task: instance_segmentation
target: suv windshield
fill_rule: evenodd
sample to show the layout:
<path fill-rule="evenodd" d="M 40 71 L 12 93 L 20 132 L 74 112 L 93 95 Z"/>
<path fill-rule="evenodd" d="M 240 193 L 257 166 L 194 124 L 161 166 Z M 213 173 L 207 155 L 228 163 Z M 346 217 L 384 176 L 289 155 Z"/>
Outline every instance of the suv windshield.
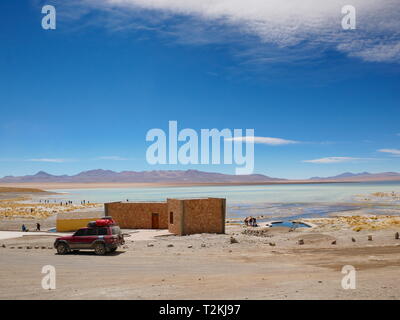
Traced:
<path fill-rule="evenodd" d="M 119 227 L 118 226 L 114 226 L 113 228 L 112 226 L 112 233 L 113 235 L 117 235 L 121 234 L 121 231 Z"/>

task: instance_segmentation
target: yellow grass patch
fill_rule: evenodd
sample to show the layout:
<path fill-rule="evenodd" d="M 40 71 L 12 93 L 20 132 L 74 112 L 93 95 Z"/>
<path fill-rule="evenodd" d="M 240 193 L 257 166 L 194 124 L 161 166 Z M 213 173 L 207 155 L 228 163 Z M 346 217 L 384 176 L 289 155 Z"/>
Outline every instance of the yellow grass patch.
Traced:
<path fill-rule="evenodd" d="M 47 191 L 45 191 L 40 189 L 32 188 L 25 188 L 7 187 L 0 187 L 0 193 L 13 193 L 13 192 L 17 193 L 21 192 L 26 193 L 43 193 Z"/>
<path fill-rule="evenodd" d="M 313 223 L 317 223 L 321 226 L 330 226 L 336 228 L 346 227 L 352 230 L 357 232 L 363 230 L 377 230 L 395 227 L 400 225 L 400 217 L 395 216 L 381 215 L 383 216 L 345 216 L 330 218 L 312 219 Z"/>
<path fill-rule="evenodd" d="M 46 218 L 50 216 L 58 213 L 75 211 L 75 210 L 88 208 L 99 207 L 100 205 L 95 203 L 76 205 L 61 205 L 57 203 L 27 203 L 19 202 L 22 200 L 26 202 L 27 198 L 17 198 L 19 199 L 5 200 L 0 201 L 0 217 L 7 218 L 19 217 L 34 218 Z"/>

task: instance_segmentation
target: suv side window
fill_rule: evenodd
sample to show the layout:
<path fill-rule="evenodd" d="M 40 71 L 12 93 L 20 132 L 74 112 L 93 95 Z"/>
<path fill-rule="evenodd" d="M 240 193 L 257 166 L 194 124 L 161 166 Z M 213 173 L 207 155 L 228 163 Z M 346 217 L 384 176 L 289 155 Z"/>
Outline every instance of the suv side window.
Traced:
<path fill-rule="evenodd" d="M 85 236 L 86 234 L 86 229 L 80 229 L 76 231 L 74 235 L 75 236 Z"/>
<path fill-rule="evenodd" d="M 87 229 L 86 235 L 89 236 L 93 236 L 97 235 L 97 230 L 93 228 L 88 228 L 90 229 Z"/>
<path fill-rule="evenodd" d="M 108 232 L 107 228 L 98 228 L 98 235 L 107 235 L 108 233 Z"/>

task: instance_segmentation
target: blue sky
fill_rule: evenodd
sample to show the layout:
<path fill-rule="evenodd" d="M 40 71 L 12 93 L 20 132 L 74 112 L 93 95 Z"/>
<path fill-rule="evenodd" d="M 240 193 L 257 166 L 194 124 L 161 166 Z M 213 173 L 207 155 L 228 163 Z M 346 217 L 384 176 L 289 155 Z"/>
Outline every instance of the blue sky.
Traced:
<path fill-rule="evenodd" d="M 25 1 L 3 0 L 0 5 L 0 89 L 0 176 L 33 174 L 40 170 L 55 174 L 74 174 L 84 170 L 100 168 L 119 171 L 123 170 L 194 169 L 230 173 L 234 173 L 235 165 L 148 165 L 145 156 L 149 143 L 145 141 L 146 132 L 153 128 L 168 129 L 168 120 L 177 120 L 179 129 L 226 128 L 255 128 L 255 136 L 277 138 L 296 141 L 292 144 L 273 145 L 258 142 L 255 147 L 255 172 L 282 178 L 302 178 L 334 175 L 345 171 L 362 172 L 399 171 L 400 155 L 400 76 L 399 19 L 391 8 L 393 1 L 383 1 L 381 5 L 361 5 L 357 30 L 345 31 L 340 29 L 340 6 L 315 11 L 327 19 L 321 26 L 314 15 L 305 17 L 300 9 L 263 7 L 263 2 L 253 0 L 260 10 L 245 10 L 234 0 L 224 16 L 211 6 L 199 7 L 194 1 L 128 0 L 111 2 L 107 0 L 70 2 L 66 5 L 56 1 Z M 57 30 L 44 30 L 41 26 L 41 7 L 45 4 L 54 4 L 57 10 Z M 283 11 L 299 24 L 296 28 L 288 28 L 282 21 Z M 376 28 L 371 27 L 379 17 L 390 23 Z M 260 13 L 276 8 L 276 20 Z M 363 19 L 375 10 L 372 21 Z M 289 15 L 297 11 L 296 20 Z"/>

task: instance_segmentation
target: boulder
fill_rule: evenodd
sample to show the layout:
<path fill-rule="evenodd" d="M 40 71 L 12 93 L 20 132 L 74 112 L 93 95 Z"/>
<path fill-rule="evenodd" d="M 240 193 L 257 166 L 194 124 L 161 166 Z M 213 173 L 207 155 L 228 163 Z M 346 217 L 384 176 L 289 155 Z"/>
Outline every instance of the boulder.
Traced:
<path fill-rule="evenodd" d="M 230 238 L 230 242 L 231 244 L 238 243 L 238 240 L 232 236 Z"/>

